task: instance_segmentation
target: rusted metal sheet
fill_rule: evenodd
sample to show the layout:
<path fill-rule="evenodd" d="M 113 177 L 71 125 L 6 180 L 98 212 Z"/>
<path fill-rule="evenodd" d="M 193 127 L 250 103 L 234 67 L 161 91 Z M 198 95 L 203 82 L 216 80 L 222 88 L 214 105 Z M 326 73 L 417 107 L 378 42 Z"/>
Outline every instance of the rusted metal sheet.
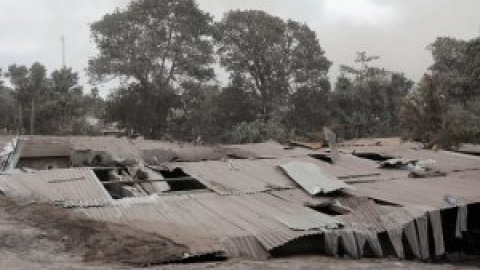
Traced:
<path fill-rule="evenodd" d="M 306 191 L 311 195 L 326 194 L 336 191 L 348 188 L 349 186 L 335 177 L 314 164 L 306 162 L 290 162 L 279 166 L 289 175 L 291 179 L 297 183 Z"/>

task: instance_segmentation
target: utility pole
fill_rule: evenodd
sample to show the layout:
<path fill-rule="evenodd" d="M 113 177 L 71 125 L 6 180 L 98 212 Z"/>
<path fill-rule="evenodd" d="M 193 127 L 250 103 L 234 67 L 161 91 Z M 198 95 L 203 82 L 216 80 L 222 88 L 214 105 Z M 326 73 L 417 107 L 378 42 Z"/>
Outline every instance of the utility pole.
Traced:
<path fill-rule="evenodd" d="M 31 109 L 30 126 L 30 135 L 36 135 L 33 133 L 35 133 L 34 129 L 35 123 L 35 105 L 34 98 L 32 98 L 31 103 Z"/>
<path fill-rule="evenodd" d="M 18 126 L 17 135 L 23 135 L 22 131 L 23 127 L 23 121 L 22 106 L 23 105 L 19 104 L 19 108 L 18 115 L 19 113 L 18 120 Z"/>
<path fill-rule="evenodd" d="M 66 53 L 65 36 L 63 35 L 61 36 L 62 50 L 62 68 L 65 68 L 66 66 Z"/>

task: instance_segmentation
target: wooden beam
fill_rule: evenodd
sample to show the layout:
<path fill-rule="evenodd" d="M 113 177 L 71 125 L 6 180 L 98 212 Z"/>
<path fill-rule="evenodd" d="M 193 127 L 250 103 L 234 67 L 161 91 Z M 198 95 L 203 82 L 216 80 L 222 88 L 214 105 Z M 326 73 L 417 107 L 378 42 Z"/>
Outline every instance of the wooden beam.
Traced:
<path fill-rule="evenodd" d="M 167 178 L 163 179 L 147 180 L 133 180 L 113 181 L 105 181 L 101 182 L 102 184 L 107 185 L 116 185 L 114 184 L 122 185 L 126 185 L 142 183 L 160 182 L 179 181 L 195 181 L 196 179 L 192 177 L 182 177 L 178 178 Z"/>

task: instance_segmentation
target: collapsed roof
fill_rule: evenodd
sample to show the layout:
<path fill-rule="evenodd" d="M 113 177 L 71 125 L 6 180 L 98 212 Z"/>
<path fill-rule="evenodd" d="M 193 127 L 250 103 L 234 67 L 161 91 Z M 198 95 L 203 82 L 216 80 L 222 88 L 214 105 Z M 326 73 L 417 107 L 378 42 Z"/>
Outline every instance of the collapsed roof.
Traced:
<path fill-rule="evenodd" d="M 335 256 L 346 255 L 355 258 L 375 256 L 380 257 L 392 255 L 402 258 L 432 259 L 455 251 L 477 236 L 480 224 L 476 214 L 480 200 L 480 157 L 442 151 L 421 150 L 415 145 L 389 141 L 382 149 L 382 143 L 354 143 L 340 147 L 336 163 L 328 162 L 329 152 L 325 150 L 283 146 L 272 142 L 260 144 L 207 147 L 184 145 L 135 139 L 72 137 L 31 137 L 31 141 L 67 142 L 74 151 L 109 152 L 116 162 L 106 165 L 78 167 L 47 171 L 7 172 L 0 176 L 0 190 L 7 196 L 54 203 L 85 215 L 94 220 L 121 223 L 170 238 L 190 248 L 189 254 L 194 257 L 208 255 L 261 259 L 299 252 L 316 252 Z M 406 167 L 386 168 L 361 153 L 369 153 L 407 160 L 430 160 L 435 170 L 441 170 L 446 175 L 423 178 L 411 178 Z M 5 151 L 11 157 L 14 151 Z M 7 163 L 13 159 L 4 158 Z"/>

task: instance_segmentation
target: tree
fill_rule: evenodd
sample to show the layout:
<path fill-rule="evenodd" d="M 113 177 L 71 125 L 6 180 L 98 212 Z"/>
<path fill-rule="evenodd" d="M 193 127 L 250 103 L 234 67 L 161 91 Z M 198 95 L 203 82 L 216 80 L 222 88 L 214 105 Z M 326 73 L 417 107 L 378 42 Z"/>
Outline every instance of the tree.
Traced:
<path fill-rule="evenodd" d="M 408 93 L 413 85 L 412 81 L 406 78 L 403 74 L 389 71 L 378 67 L 372 66 L 372 62 L 380 58 L 377 56 L 370 56 L 365 52 L 357 52 L 357 56 L 355 62 L 359 64 L 359 68 L 341 65 L 341 74 L 338 78 L 332 100 L 334 120 L 334 125 L 341 131 L 340 134 L 348 138 L 352 137 L 375 136 L 385 136 L 392 135 L 398 132 L 400 127 L 398 116 L 400 108 L 404 98 Z"/>
<path fill-rule="evenodd" d="M 465 54 L 462 71 L 464 77 L 468 86 L 469 93 L 468 97 L 475 98 L 480 94 L 480 37 L 468 42 L 465 49 Z"/>
<path fill-rule="evenodd" d="M 13 131 L 15 127 L 15 115 L 16 109 L 14 95 L 13 91 L 8 87 L 4 85 L 3 76 L 2 70 L 0 68 L 0 134 L 4 130 L 8 132 Z"/>
<path fill-rule="evenodd" d="M 182 139 L 188 141 L 194 141 L 211 142 L 216 140 L 221 132 L 219 129 L 219 120 L 215 116 L 216 108 L 215 100 L 219 93 L 219 87 L 216 85 L 207 85 L 196 82 L 186 82 L 182 84 L 183 93 L 179 98 L 180 104 L 178 108 L 179 115 L 172 117 L 169 131 L 178 139 Z"/>
<path fill-rule="evenodd" d="M 90 94 L 84 97 L 85 101 L 84 101 L 86 109 L 88 116 L 100 119 L 103 119 L 105 116 L 105 103 L 104 99 L 100 96 L 100 91 L 97 87 L 93 87 L 90 91 Z"/>
<path fill-rule="evenodd" d="M 115 100 L 125 102 L 130 97 L 137 99 L 130 101 L 130 108 L 137 111 L 133 114 L 139 116 L 133 121 L 110 114 L 110 118 L 117 120 L 130 128 L 147 136 L 154 137 L 159 137 L 166 127 L 165 123 L 172 105 L 165 101 L 175 99 L 170 95 L 175 93 L 182 82 L 194 80 L 203 82 L 212 79 L 214 75 L 213 70 L 210 66 L 213 61 L 213 51 L 211 39 L 211 28 L 212 18 L 208 14 L 201 11 L 193 0 L 137 0 L 130 3 L 126 10 L 117 10 L 113 13 L 105 15 L 102 19 L 92 24 L 91 29 L 93 39 L 97 45 L 99 53 L 95 58 L 89 61 L 89 72 L 93 81 L 100 81 L 108 77 L 120 77 L 129 82 L 128 86 L 123 88 L 113 95 L 109 103 L 111 109 Z M 118 108 L 122 107 L 120 103 Z"/>
<path fill-rule="evenodd" d="M 86 113 L 85 102 L 82 86 L 79 85 L 78 73 L 75 72 L 70 68 L 65 67 L 52 72 L 49 80 L 50 98 L 45 100 L 42 105 L 39 115 L 40 133 L 47 134 L 75 134 L 79 121 L 84 121 Z"/>
<path fill-rule="evenodd" d="M 319 88 L 325 87 L 327 80 L 327 74 L 331 63 L 325 56 L 314 31 L 307 26 L 291 20 L 285 21 L 261 11 L 231 11 L 217 24 L 216 39 L 219 47 L 217 51 L 220 56 L 221 65 L 231 74 L 231 78 L 241 75 L 253 86 L 260 99 L 260 109 L 263 120 L 271 119 L 276 110 L 287 105 L 289 95 L 295 92 L 302 87 Z"/>
<path fill-rule="evenodd" d="M 236 75 L 227 87 L 222 88 L 221 93 L 216 98 L 214 102 L 216 107 L 215 118 L 221 129 L 225 132 L 231 131 L 235 125 L 244 122 L 251 122 L 255 120 L 259 114 L 258 96 L 253 87 L 249 85 L 242 76 Z"/>
<path fill-rule="evenodd" d="M 471 98 L 473 93 L 468 84 L 467 77 L 464 73 L 465 62 L 467 59 L 466 50 L 467 42 L 453 38 L 447 37 L 440 37 L 436 39 L 437 40 L 426 48 L 431 51 L 434 63 L 429 69 L 432 73 L 433 77 L 432 78 L 437 86 L 443 89 L 444 92 L 452 98 L 465 104 Z"/>
<path fill-rule="evenodd" d="M 290 99 L 290 109 L 288 112 L 286 119 L 287 125 L 290 129 L 294 129 L 296 134 L 310 137 L 321 130 L 324 126 L 328 125 L 328 122 L 330 114 L 329 112 L 330 106 L 327 106 L 328 102 L 328 92 L 306 87 L 298 89 L 295 93 L 293 93 Z"/>
<path fill-rule="evenodd" d="M 35 134 L 35 124 L 37 120 L 36 116 L 39 102 L 40 104 L 46 99 L 48 99 L 48 80 L 46 74 L 46 68 L 40 63 L 36 62 L 29 68 L 22 66 L 13 65 L 9 66 L 7 75 L 10 79 L 10 81 L 14 88 L 17 101 L 18 101 L 21 110 L 27 113 L 22 113 L 24 119 L 20 119 L 20 124 L 22 130 L 23 128 L 23 124 L 29 120 L 29 134 Z"/>
<path fill-rule="evenodd" d="M 432 75 L 425 74 L 414 92 L 409 95 L 404 104 L 401 115 L 403 129 L 408 137 L 430 143 L 435 135 L 443 128 L 444 116 L 448 108 L 445 93 L 436 85 Z"/>

